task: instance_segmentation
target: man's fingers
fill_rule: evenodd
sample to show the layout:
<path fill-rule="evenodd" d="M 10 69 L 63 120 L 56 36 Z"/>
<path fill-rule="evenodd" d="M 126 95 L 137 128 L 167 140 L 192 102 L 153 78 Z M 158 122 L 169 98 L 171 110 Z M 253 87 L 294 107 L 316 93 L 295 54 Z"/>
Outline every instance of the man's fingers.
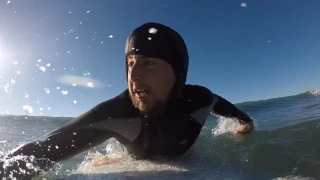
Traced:
<path fill-rule="evenodd" d="M 109 159 L 103 159 L 105 160 L 100 160 L 94 161 L 92 165 L 94 166 L 98 166 L 110 164 L 116 163 L 120 162 L 120 159 L 111 160 Z"/>
<path fill-rule="evenodd" d="M 253 123 L 251 121 L 250 123 L 242 125 L 241 124 L 237 131 L 237 134 L 245 134 L 250 132 L 253 131 L 254 127 Z"/>

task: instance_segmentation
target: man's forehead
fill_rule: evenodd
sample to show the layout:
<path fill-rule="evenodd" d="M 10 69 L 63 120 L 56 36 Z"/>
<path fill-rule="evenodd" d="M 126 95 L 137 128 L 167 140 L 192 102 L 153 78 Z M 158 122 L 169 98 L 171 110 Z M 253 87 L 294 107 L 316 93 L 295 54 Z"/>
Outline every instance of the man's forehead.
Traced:
<path fill-rule="evenodd" d="M 127 60 L 136 59 L 148 58 L 153 59 L 158 59 L 158 58 L 145 55 L 135 54 L 133 55 L 129 55 L 127 58 Z"/>
<path fill-rule="evenodd" d="M 130 58 L 135 58 L 148 57 L 146 55 L 136 54 L 132 54 L 134 55 L 130 55 L 126 58 L 130 59 L 128 58 L 132 59 Z"/>

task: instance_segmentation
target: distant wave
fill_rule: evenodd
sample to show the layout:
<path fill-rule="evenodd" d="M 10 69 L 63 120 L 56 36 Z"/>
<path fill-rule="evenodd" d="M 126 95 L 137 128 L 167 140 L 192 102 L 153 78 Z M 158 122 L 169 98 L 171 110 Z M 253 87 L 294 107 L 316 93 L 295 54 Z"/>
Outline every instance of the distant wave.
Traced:
<path fill-rule="evenodd" d="M 320 91 L 318 90 L 309 90 L 303 93 L 298 94 L 297 96 L 311 96 L 309 95 L 314 96 L 320 96 Z"/>
<path fill-rule="evenodd" d="M 271 101 L 287 99 L 293 98 L 306 97 L 320 97 L 320 90 L 309 90 L 305 91 L 305 92 L 294 95 L 279 97 L 262 100 L 252 101 L 245 101 L 240 103 L 236 103 L 236 105 L 243 105 L 254 104 L 266 102 L 271 102 Z"/>
<path fill-rule="evenodd" d="M 2 115 L 4 116 L 0 116 L 0 120 L 4 119 L 9 120 L 16 120 L 20 121 L 31 120 L 38 121 L 36 120 L 41 120 L 41 121 L 45 119 L 48 120 L 55 120 L 68 121 L 74 119 L 74 117 L 63 117 L 47 116 L 37 116 L 21 115 Z"/>

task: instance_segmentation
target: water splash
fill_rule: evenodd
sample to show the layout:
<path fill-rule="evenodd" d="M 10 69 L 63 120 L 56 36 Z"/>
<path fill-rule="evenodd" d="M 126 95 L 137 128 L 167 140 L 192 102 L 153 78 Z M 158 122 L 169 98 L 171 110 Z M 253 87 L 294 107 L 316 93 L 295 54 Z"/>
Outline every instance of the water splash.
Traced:
<path fill-rule="evenodd" d="M 50 89 L 49 88 L 45 88 L 44 91 L 48 94 L 50 94 Z"/>
<path fill-rule="evenodd" d="M 61 93 L 63 95 L 67 95 L 68 93 L 68 91 L 64 90 L 62 90 Z"/>
<path fill-rule="evenodd" d="M 247 3 L 241 3 L 241 7 L 247 7 L 248 6 Z"/>
<path fill-rule="evenodd" d="M 29 174 L 38 173 L 45 174 L 48 169 L 52 170 L 56 172 L 58 172 L 61 167 L 61 165 L 50 160 L 45 158 L 38 159 L 33 156 L 26 156 L 18 155 L 8 159 L 1 159 L 3 170 L 7 173 L 9 178 L 12 179 L 22 178 L 21 175 L 29 177 L 28 176 Z M 41 169 L 40 165 L 41 166 L 47 166 L 45 168 L 46 169 Z M 15 166 L 19 166 L 19 169 L 16 170 Z M 40 166 L 36 165 L 34 164 L 39 164 Z M 51 166 L 49 168 L 47 165 Z"/>
<path fill-rule="evenodd" d="M 31 106 L 27 105 L 23 105 L 23 109 L 26 113 L 31 114 L 33 113 L 33 108 Z"/>
<path fill-rule="evenodd" d="M 217 126 L 213 129 L 212 128 L 212 132 L 214 135 L 218 135 L 229 132 L 236 133 L 236 132 L 240 125 L 236 119 L 221 117 L 223 116 L 215 116 L 218 118 L 218 122 Z"/>
<path fill-rule="evenodd" d="M 154 34 L 157 33 L 158 30 L 155 28 L 150 28 L 149 31 L 150 34 Z"/>
<path fill-rule="evenodd" d="M 41 71 L 46 72 L 46 70 L 45 66 L 40 66 L 39 69 Z"/>

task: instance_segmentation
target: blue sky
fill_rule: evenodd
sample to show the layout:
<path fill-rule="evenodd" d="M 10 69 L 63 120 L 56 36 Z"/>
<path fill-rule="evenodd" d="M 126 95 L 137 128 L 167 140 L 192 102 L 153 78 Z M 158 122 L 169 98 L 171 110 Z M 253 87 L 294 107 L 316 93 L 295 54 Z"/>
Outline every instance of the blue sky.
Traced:
<path fill-rule="evenodd" d="M 206 86 L 215 93 L 222 96 L 233 103 L 265 99 L 296 94 L 311 89 L 320 89 L 320 20 L 320 2 L 316 0 L 303 1 L 289 0 L 278 1 L 274 0 L 266 1 L 229 1 L 221 0 L 217 1 L 165 0 L 158 1 L 154 0 L 105 0 L 70 0 L 40 1 L 30 0 L 1 0 L 0 6 L 0 112 L 12 114 L 26 114 L 23 110 L 23 105 L 30 105 L 33 109 L 33 115 L 64 116 L 78 116 L 96 105 L 117 95 L 126 89 L 124 66 L 124 49 L 126 38 L 133 29 L 144 23 L 152 21 L 162 23 L 171 27 L 180 33 L 184 38 L 189 49 L 190 63 L 187 83 Z M 92 87 L 84 86 L 90 82 L 96 86 Z M 78 77 L 68 81 L 66 77 Z M 64 96 L 61 91 L 69 92 Z"/>

